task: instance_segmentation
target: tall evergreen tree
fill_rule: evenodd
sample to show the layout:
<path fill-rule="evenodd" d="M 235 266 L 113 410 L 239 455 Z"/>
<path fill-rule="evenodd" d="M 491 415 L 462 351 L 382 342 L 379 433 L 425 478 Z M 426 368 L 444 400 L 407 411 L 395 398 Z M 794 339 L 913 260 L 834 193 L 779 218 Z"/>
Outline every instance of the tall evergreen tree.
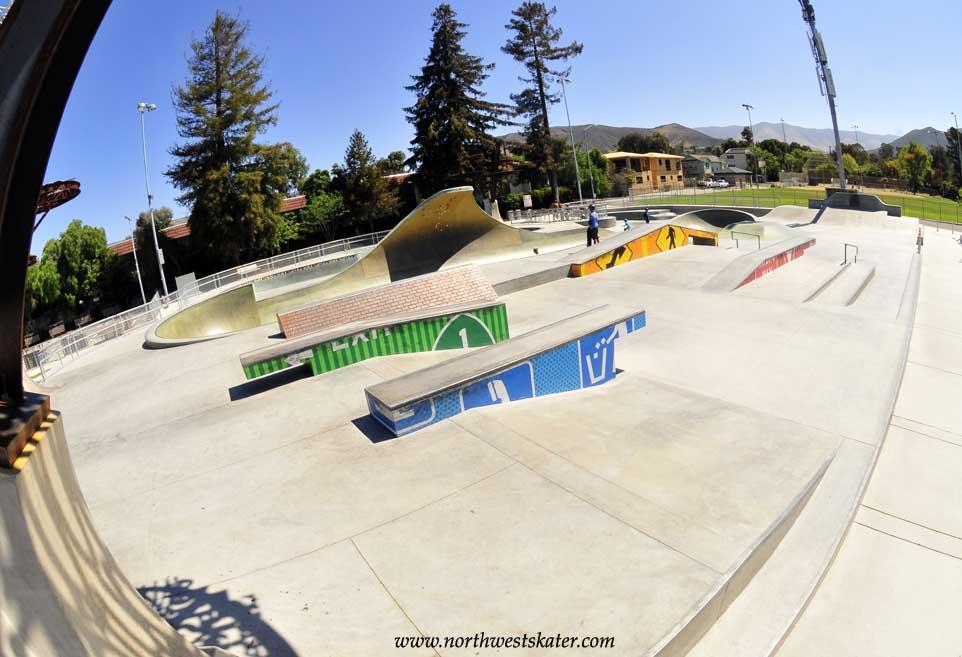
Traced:
<path fill-rule="evenodd" d="M 247 44 L 249 23 L 217 11 L 202 38 L 192 41 L 188 80 L 173 91 L 179 135 L 186 141 L 170 150 L 178 162 L 164 173 L 182 193 L 178 200 L 190 208 L 191 244 L 210 260 L 239 264 L 243 256 L 254 256 L 276 249 L 284 221 L 276 210 L 286 191 L 297 182 L 290 178 L 306 174 L 306 163 L 290 144 L 264 145 L 255 142 L 256 137 L 276 122 L 277 104 L 270 103 L 272 92 L 262 79 L 263 56 L 252 53 Z"/>
<path fill-rule="evenodd" d="M 559 101 L 561 95 L 551 92 L 551 81 L 568 74 L 569 69 L 561 70 L 551 68 L 552 62 L 564 62 L 582 52 L 583 45 L 575 41 L 563 47 L 557 45 L 562 35 L 562 30 L 553 26 L 550 21 L 557 11 L 554 6 L 549 11 L 543 2 L 526 1 L 512 12 L 513 17 L 505 27 L 514 33 L 501 49 L 524 65 L 529 73 L 528 77 L 519 77 L 520 81 L 529 85 L 522 92 L 511 96 L 519 112 L 529 119 L 524 129 L 528 160 L 548 175 L 556 203 L 559 199 L 557 176 L 558 163 L 552 152 L 548 114 L 549 106 Z"/>
<path fill-rule="evenodd" d="M 374 221 L 395 213 L 398 207 L 398 196 L 388 180 L 379 171 L 376 160 L 362 132 L 355 130 L 352 134 L 346 151 L 343 165 L 334 165 L 330 189 L 338 192 L 342 195 L 344 212 L 360 227 L 365 227 L 374 232 Z"/>
<path fill-rule="evenodd" d="M 422 194 L 427 195 L 447 187 L 469 184 L 481 193 L 489 189 L 498 150 L 495 140 L 489 133 L 494 126 L 511 124 L 503 118 L 510 110 L 508 105 L 486 101 L 480 87 L 495 64 L 485 64 L 481 58 L 468 54 L 462 46 L 466 24 L 459 22 L 452 7 L 444 2 L 433 11 L 432 44 L 420 73 L 406 89 L 415 93 L 417 98 L 414 105 L 404 110 L 415 131 L 409 165 L 417 170 L 417 185 Z"/>

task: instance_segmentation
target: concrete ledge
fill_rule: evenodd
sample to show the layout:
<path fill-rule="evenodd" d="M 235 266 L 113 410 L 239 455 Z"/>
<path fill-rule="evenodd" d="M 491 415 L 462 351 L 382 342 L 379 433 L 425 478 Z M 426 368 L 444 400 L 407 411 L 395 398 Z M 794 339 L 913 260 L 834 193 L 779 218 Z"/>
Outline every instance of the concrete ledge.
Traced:
<path fill-rule="evenodd" d="M 844 192 L 833 189 L 826 189 L 827 198 L 823 200 L 819 199 L 808 199 L 808 209 L 826 209 L 826 208 L 855 210 L 869 212 L 885 211 L 889 216 L 902 217 L 902 206 L 886 204 L 876 195 L 857 192 Z M 819 216 L 812 221 L 817 224 Z"/>
<path fill-rule="evenodd" d="M 823 464 L 792 502 L 748 549 L 733 567 L 727 571 L 716 586 L 657 644 L 645 653 L 643 657 L 683 657 L 702 639 L 750 582 L 754 576 L 769 559 L 809 501 L 831 463 L 831 458 Z"/>
<path fill-rule="evenodd" d="M 460 304 L 347 324 L 330 330 L 313 333 L 287 340 L 240 355 L 240 361 L 247 379 L 252 379 L 295 366 L 309 365 L 314 376 L 378 356 L 449 349 L 488 346 L 509 338 L 506 308 L 503 302 Z"/>
<path fill-rule="evenodd" d="M 398 437 L 474 408 L 600 385 L 615 377 L 614 345 L 617 339 L 645 326 L 645 311 L 626 312 L 609 306 L 602 306 L 507 341 L 367 388 L 365 392 L 371 415 Z"/>
<path fill-rule="evenodd" d="M 815 244 L 815 239 L 810 237 L 802 236 L 783 240 L 765 248 L 744 255 L 734 260 L 711 279 L 705 283 L 702 289 L 706 291 L 721 292 L 730 292 L 746 284 L 803 255 L 805 250 Z"/>
<path fill-rule="evenodd" d="M 349 322 L 368 320 L 382 316 L 459 303 L 492 301 L 498 296 L 477 265 L 468 265 L 450 270 L 435 272 L 308 304 L 289 310 L 277 313 L 278 324 L 286 337 L 292 338 L 330 328 Z"/>
<path fill-rule="evenodd" d="M 571 277 L 580 277 L 600 272 L 628 262 L 693 243 L 717 245 L 717 233 L 678 226 L 651 226 L 643 225 L 606 239 L 595 245 L 582 250 L 569 257 Z"/>

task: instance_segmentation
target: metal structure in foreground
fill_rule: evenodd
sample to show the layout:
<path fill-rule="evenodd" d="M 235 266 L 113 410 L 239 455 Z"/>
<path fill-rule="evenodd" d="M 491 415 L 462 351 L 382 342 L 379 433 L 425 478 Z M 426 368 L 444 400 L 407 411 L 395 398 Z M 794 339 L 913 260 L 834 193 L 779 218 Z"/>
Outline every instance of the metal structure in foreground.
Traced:
<path fill-rule="evenodd" d="M 109 0 L 47 0 L 43 2 L 15 2 L 0 27 L 0 138 L 0 282 L 0 382 L 0 397 L 18 406 L 24 399 L 21 357 L 26 270 L 38 199 L 49 157 L 70 91 L 88 48 L 109 4 Z"/>
<path fill-rule="evenodd" d="M 799 0 L 802 10 L 803 18 L 809 28 L 809 39 L 812 51 L 816 61 L 816 71 L 822 95 L 827 97 L 833 126 L 840 186 L 841 191 L 846 191 L 846 181 L 843 156 L 835 104 L 836 91 L 831 70 L 828 66 L 828 59 L 821 36 L 815 26 L 814 8 L 809 0 Z"/>

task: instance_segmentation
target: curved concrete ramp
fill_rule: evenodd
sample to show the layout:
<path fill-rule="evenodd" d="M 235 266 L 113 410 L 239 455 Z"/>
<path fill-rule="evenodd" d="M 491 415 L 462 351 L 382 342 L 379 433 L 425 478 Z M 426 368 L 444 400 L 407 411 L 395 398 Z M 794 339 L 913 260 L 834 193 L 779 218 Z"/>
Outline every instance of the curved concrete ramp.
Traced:
<path fill-rule="evenodd" d="M 30 657 L 158 657 L 205 657 L 204 652 L 190 643 L 159 617 L 127 580 L 97 534 L 75 476 L 65 440 L 62 421 L 57 413 L 49 414 L 11 469 L 0 469 L 0 654 Z"/>
<path fill-rule="evenodd" d="M 697 229 L 721 229 L 736 223 L 750 223 L 756 220 L 755 216 L 745 211 L 728 208 L 704 208 L 681 214 L 669 222 L 675 225 Z"/>
<path fill-rule="evenodd" d="M 584 231 L 580 229 L 543 233 L 520 230 L 504 224 L 484 212 L 473 199 L 473 188 L 466 186 L 441 191 L 425 200 L 405 218 L 368 254 L 339 274 L 318 284 L 257 301 L 251 286 L 242 287 L 212 298 L 179 312 L 156 325 L 146 334 L 147 347 L 167 347 L 221 337 L 236 331 L 272 323 L 278 312 L 313 302 L 460 265 L 518 258 L 579 245 L 584 241 Z"/>

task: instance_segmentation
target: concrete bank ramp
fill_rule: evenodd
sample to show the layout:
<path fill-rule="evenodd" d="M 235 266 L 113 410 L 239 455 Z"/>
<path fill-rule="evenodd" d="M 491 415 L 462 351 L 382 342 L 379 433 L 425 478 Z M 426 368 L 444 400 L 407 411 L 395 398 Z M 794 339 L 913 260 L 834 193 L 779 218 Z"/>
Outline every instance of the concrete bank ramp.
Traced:
<path fill-rule="evenodd" d="M 367 288 L 466 264 L 491 262 L 529 256 L 582 244 L 586 234 L 581 228 L 547 233 L 525 231 L 506 225 L 487 214 L 475 202 L 472 187 L 459 187 L 441 191 L 425 200 L 396 226 L 381 242 L 362 258 L 340 273 L 315 285 L 257 301 L 252 286 L 245 286 L 211 298 L 166 318 L 147 332 L 146 347 L 166 347 L 223 337 L 233 332 L 272 323 L 280 311 Z"/>
<path fill-rule="evenodd" d="M 804 254 L 805 250 L 815 244 L 815 240 L 809 236 L 798 236 L 778 242 L 764 248 L 748 252 L 730 263 L 703 286 L 703 290 L 713 292 L 731 292 L 762 277 Z"/>
<path fill-rule="evenodd" d="M 918 228 L 918 220 L 910 217 L 902 217 L 890 216 L 886 211 L 866 211 L 832 208 L 826 208 L 821 212 L 817 222 L 818 227 L 868 228 L 886 230 L 914 230 Z"/>
<path fill-rule="evenodd" d="M 189 642 L 156 614 L 125 577 L 97 533 L 79 487 L 69 455 L 60 416 L 55 412 L 49 414 L 11 469 L 0 469 L 0 651 L 0 655 L 21 657 L 206 657 L 204 652 Z"/>
<path fill-rule="evenodd" d="M 764 216 L 765 220 L 781 223 L 792 224 L 796 223 L 801 224 L 807 224 L 812 222 L 816 217 L 818 210 L 792 205 L 784 205 L 782 206 L 777 206 Z"/>
<path fill-rule="evenodd" d="M 691 244 L 717 246 L 717 233 L 709 230 L 702 230 L 678 226 L 664 225 L 652 227 L 646 224 L 642 224 L 622 233 L 606 239 L 595 245 L 578 251 L 564 259 L 570 266 L 570 277 L 580 277 L 601 272 L 614 267 L 658 253 L 667 252 Z"/>

